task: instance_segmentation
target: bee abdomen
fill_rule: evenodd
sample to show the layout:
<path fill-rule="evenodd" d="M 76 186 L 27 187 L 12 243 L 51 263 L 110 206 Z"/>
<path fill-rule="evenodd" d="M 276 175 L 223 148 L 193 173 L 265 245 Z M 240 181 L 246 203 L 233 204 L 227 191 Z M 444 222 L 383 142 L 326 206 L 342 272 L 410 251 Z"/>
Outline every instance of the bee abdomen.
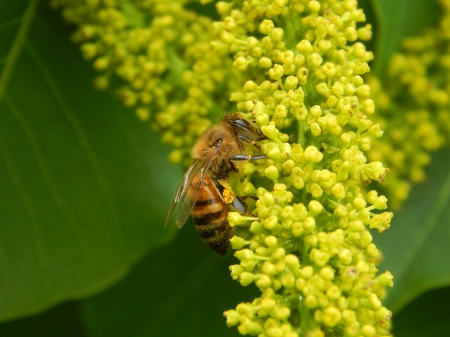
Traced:
<path fill-rule="evenodd" d="M 203 240 L 211 249 L 224 256 L 226 255 L 229 249 L 230 245 L 230 240 L 233 234 L 233 228 L 229 225 L 225 212 L 225 217 L 219 221 L 213 222 L 208 222 L 203 219 L 199 218 L 193 218 L 196 224 L 196 228 L 200 236 Z M 206 215 L 211 217 L 211 214 Z"/>
<path fill-rule="evenodd" d="M 230 246 L 230 240 L 233 235 L 233 229 L 229 224 L 227 220 L 224 220 L 219 232 L 214 236 L 210 238 L 203 240 L 211 249 L 224 256 L 228 253 Z"/>
<path fill-rule="evenodd" d="M 197 200 L 194 207 L 197 208 L 197 207 L 201 208 L 207 206 L 218 204 L 222 201 L 218 198 L 207 198 L 209 199 L 201 200 Z"/>
<path fill-rule="evenodd" d="M 209 247 L 220 255 L 226 255 L 230 246 L 230 241 L 229 241 L 233 234 L 233 230 L 227 221 L 228 211 L 228 205 L 225 204 L 217 190 L 214 187 L 209 176 L 206 177 L 198 194 L 198 197 L 191 212 L 193 218 L 196 225 L 196 228 L 200 236 Z"/>

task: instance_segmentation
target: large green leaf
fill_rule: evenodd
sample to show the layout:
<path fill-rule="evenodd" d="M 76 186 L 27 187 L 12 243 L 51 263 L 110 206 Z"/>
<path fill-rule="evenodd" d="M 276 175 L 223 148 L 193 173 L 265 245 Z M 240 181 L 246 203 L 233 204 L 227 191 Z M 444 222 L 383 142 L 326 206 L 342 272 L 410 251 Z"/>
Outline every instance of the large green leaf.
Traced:
<path fill-rule="evenodd" d="M 158 138 L 129 111 L 125 110 L 114 95 L 95 92 L 89 82 L 94 75 L 89 65 L 80 58 L 77 48 L 69 43 L 69 32 L 62 29 L 61 13 L 50 11 L 47 2 L 18 0 L 0 2 L 0 108 L 0 321 L 40 311 L 64 299 L 87 296 L 105 288 L 121 277 L 145 252 L 167 240 L 171 231 L 163 231 L 164 215 L 172 197 L 179 174 L 171 165 L 166 164 L 167 149 L 161 148 Z"/>
<path fill-rule="evenodd" d="M 15 337 L 86 337 L 83 326 L 79 320 L 78 309 L 78 302 L 67 302 L 52 308 L 46 312 L 12 321 L 5 322 L 0 325 L 0 336 Z"/>
<path fill-rule="evenodd" d="M 397 314 L 393 318 L 393 334 L 397 337 L 421 337 L 425 336 L 440 337 L 448 337 L 450 329 L 450 322 L 448 318 L 450 317 L 450 306 L 447 304 L 450 303 L 450 288 L 441 288 L 432 290 L 420 296 L 410 303 Z"/>
<path fill-rule="evenodd" d="M 450 269 L 446 258 L 450 255 L 448 247 L 450 240 L 448 213 L 450 188 L 450 177 L 448 173 L 448 150 L 437 153 L 433 158 L 433 164 L 428 171 L 429 180 L 424 184 L 415 186 L 409 200 L 405 204 L 401 211 L 395 213 L 391 229 L 376 239 L 385 254 L 386 259 L 381 268 L 390 270 L 394 275 L 394 287 L 389 293 L 386 303 L 391 310 L 397 312 L 410 301 L 429 289 L 450 284 Z M 383 76 L 389 60 L 393 53 L 399 51 L 401 41 L 406 37 L 421 35 L 429 27 L 437 27 L 440 11 L 436 1 L 422 0 L 404 0 L 398 1 L 382 0 L 372 1 L 372 5 L 377 15 L 376 48 L 376 58 L 374 71 L 376 75 Z M 390 183 L 388 178 L 385 183 Z"/>
<path fill-rule="evenodd" d="M 217 337 L 238 335 L 236 328 L 227 328 L 222 312 L 234 308 L 240 302 L 252 300 L 257 292 L 256 287 L 252 286 L 245 288 L 231 279 L 228 266 L 238 261 L 230 255 L 224 258 L 209 250 L 195 231 L 193 223 L 189 221 L 181 230 L 175 242 L 152 252 L 121 282 L 103 293 L 82 302 L 81 311 L 89 335 L 96 337 L 116 337 L 164 336 L 168 337 L 189 336 L 213 336 Z"/>
<path fill-rule="evenodd" d="M 371 25 L 372 27 L 373 36 L 371 40 L 365 41 L 364 42 L 366 49 L 373 52 L 375 48 L 375 39 L 377 35 L 378 27 L 376 12 L 373 7 L 372 0 L 359 0 L 358 3 L 358 8 L 362 9 L 365 15 L 366 19 L 366 23 Z M 378 57 L 378 55 L 375 56 Z"/>
<path fill-rule="evenodd" d="M 389 308 L 396 312 L 411 300 L 430 289 L 450 285 L 450 169 L 450 149 L 444 149 L 434 154 L 432 166 L 428 167 L 427 174 L 428 179 L 426 183 L 414 187 L 408 200 L 400 211 L 395 213 L 391 228 L 384 234 L 376 238 L 377 243 L 384 253 L 385 260 L 380 269 L 388 269 L 394 276 L 394 286 L 386 301 Z"/>
<path fill-rule="evenodd" d="M 393 53 L 399 50 L 401 40 L 406 37 L 415 36 L 423 33 L 425 28 L 437 25 L 441 12 L 438 7 L 437 1 L 423 0 L 371 0 L 373 8 L 377 17 L 377 30 L 375 33 L 375 66 L 373 70 L 374 74 L 378 76 L 382 76 Z"/>

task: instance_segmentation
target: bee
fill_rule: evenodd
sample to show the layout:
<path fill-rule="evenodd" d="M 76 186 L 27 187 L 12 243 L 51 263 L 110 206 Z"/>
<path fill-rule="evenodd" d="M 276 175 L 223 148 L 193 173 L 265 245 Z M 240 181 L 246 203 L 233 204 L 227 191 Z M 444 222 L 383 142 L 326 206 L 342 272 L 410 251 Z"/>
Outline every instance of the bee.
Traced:
<path fill-rule="evenodd" d="M 226 115 L 219 124 L 213 126 L 202 135 L 192 149 L 193 164 L 188 168 L 176 192 L 167 216 L 165 225 L 166 227 L 174 211 L 178 228 L 182 227 L 190 216 L 192 215 L 197 231 L 205 243 L 213 250 L 219 254 L 225 256 L 230 248 L 230 240 L 233 234 L 233 229 L 229 224 L 227 218 L 230 206 L 241 213 L 254 216 L 249 207 L 242 198 L 236 196 L 228 183 L 229 173 L 238 171 L 238 163 L 244 161 L 254 161 L 266 158 L 264 154 L 248 155 L 243 153 L 245 148 L 245 143 L 251 144 L 258 148 L 257 142 L 266 138 L 258 128 L 249 121 L 237 113 L 232 113 Z"/>

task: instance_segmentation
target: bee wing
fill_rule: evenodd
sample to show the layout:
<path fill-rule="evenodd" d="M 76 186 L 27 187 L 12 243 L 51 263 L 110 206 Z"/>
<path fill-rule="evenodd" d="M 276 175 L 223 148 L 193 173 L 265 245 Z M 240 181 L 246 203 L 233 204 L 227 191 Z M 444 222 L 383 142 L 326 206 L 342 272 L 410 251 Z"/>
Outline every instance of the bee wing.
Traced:
<path fill-rule="evenodd" d="M 188 189 L 190 176 L 195 166 L 198 165 L 199 160 L 197 159 L 188 169 L 184 175 L 176 191 L 175 196 L 168 213 L 166 218 L 165 227 L 167 226 L 175 208 L 177 205 L 177 212 L 180 205 L 179 201 L 182 200 L 186 199 L 188 195 Z"/>
<path fill-rule="evenodd" d="M 207 155 L 200 159 L 198 159 L 189 167 L 176 191 L 175 196 L 168 213 L 165 225 L 166 227 L 174 211 L 176 214 L 176 220 L 178 228 L 181 228 L 188 219 L 197 199 L 201 185 L 208 170 L 219 149 L 221 144 L 219 143 L 217 146 L 213 147 Z M 195 191 L 193 197 L 189 194 L 193 192 L 189 190 L 190 186 L 198 186 L 198 189 Z"/>

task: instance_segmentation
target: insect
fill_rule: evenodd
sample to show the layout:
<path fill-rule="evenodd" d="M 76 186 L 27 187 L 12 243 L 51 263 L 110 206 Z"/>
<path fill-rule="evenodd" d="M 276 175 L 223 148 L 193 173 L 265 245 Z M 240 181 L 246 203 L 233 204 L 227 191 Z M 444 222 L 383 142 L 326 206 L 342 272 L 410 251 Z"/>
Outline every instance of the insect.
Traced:
<path fill-rule="evenodd" d="M 233 235 L 233 231 L 227 220 L 228 211 L 231 207 L 244 214 L 253 215 L 247 204 L 239 197 L 235 195 L 228 183 L 229 173 L 238 171 L 238 162 L 259 160 L 265 158 L 265 154 L 250 155 L 244 154 L 245 143 L 249 143 L 259 148 L 256 142 L 266 138 L 256 126 L 236 112 L 226 115 L 220 123 L 212 127 L 202 135 L 192 149 L 192 156 L 196 161 L 188 168 L 177 190 L 166 219 L 166 227 L 174 211 L 177 224 L 180 229 L 187 220 L 191 214 L 194 220 L 199 235 L 210 248 L 219 254 L 225 256 L 230 248 L 230 239 Z"/>

